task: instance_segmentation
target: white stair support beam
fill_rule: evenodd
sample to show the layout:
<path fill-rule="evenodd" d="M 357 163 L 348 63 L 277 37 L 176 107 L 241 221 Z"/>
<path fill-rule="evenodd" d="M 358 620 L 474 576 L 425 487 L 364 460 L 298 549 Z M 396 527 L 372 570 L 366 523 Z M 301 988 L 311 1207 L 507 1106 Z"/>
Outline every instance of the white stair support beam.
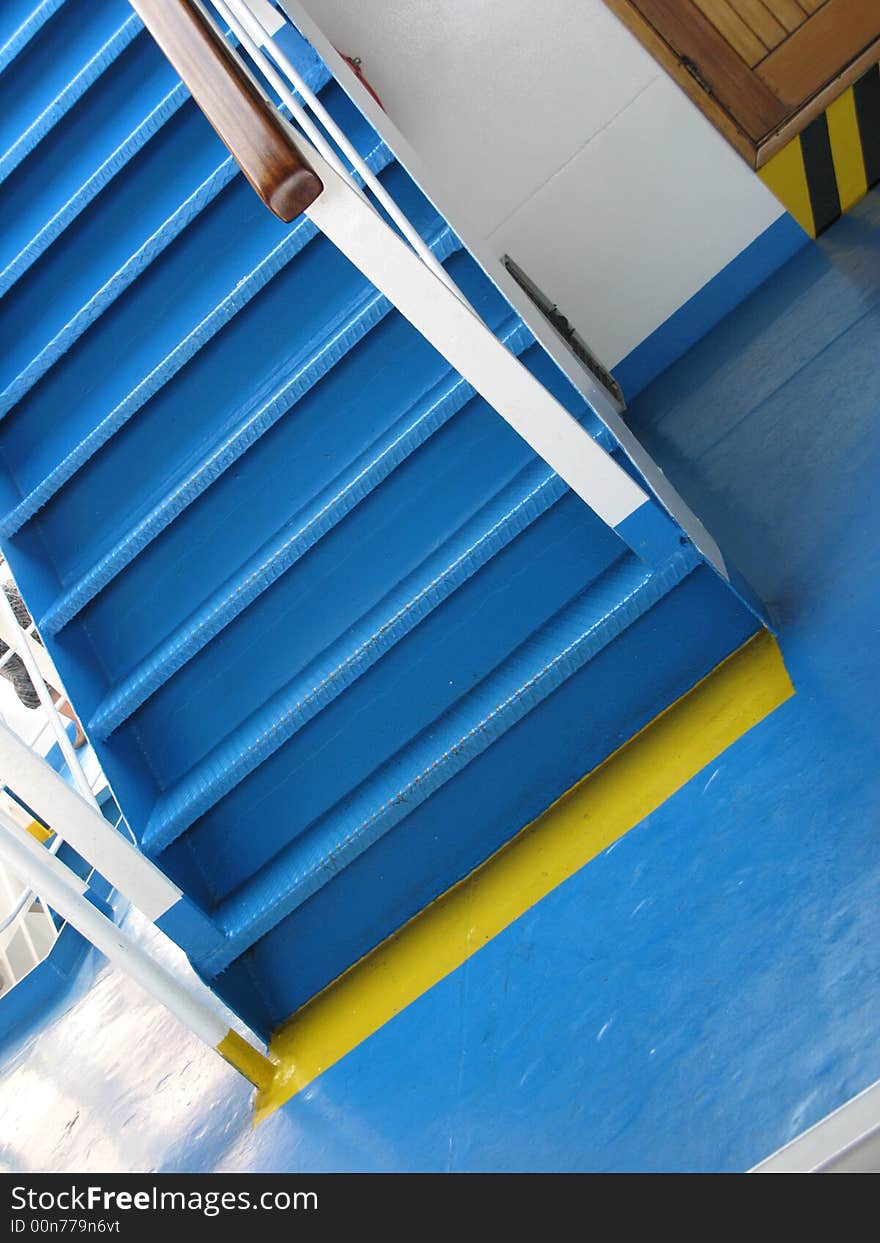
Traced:
<path fill-rule="evenodd" d="M 467 217 L 467 205 L 450 197 L 445 187 L 413 149 L 403 134 L 346 64 L 323 30 L 298 0 L 277 0 L 278 7 L 314 48 L 347 93 L 386 142 L 414 180 L 466 244 L 471 254 L 524 320 L 545 349 L 621 445 L 675 520 L 720 574 L 729 577 L 719 546 L 627 427 L 615 398 L 583 367 L 572 351 L 505 269 L 498 256 Z"/>
<path fill-rule="evenodd" d="M 8 914 L 0 920 L 0 935 L 8 929 L 37 896 L 32 889 L 26 887 L 19 895 L 10 909 Z M 56 833 L 49 844 L 44 847 L 49 854 L 56 855 L 63 839 Z M 8 808 L 2 807 L 8 818 L 22 827 L 20 822 L 14 815 L 10 815 Z"/>
<path fill-rule="evenodd" d="M 615 528 L 651 500 L 648 495 L 501 343 L 451 285 L 426 266 L 363 197 L 347 173 L 338 172 L 338 160 L 329 161 L 300 134 L 301 153 L 325 187 L 306 213 L 312 221 L 455 369 L 482 396 L 605 523 Z M 292 109 L 300 107 L 252 37 L 231 15 L 227 0 L 218 0 L 215 10 L 236 26 L 235 33 L 278 94 Z M 248 11 L 251 29 L 257 19 Z"/>
<path fill-rule="evenodd" d="M 341 250 L 475 389 L 608 525 L 615 527 L 649 500 L 647 493 L 606 453 L 564 408 L 497 339 L 445 280 L 441 283 L 365 201 L 350 180 L 301 136 L 302 154 L 324 184 L 324 190 L 306 213 L 325 235 Z M 289 94 L 253 39 L 238 25 L 244 45 L 282 98 Z M 218 0 L 217 11 L 229 15 L 227 0 Z"/>
<path fill-rule="evenodd" d="M 0 724 L 0 778 L 25 800 L 39 818 L 67 842 L 115 888 L 127 898 L 152 921 L 157 920 L 181 899 L 181 891 L 144 855 L 124 836 L 111 826 L 98 810 L 67 784 L 44 759 L 34 754 L 5 724 Z"/>
<path fill-rule="evenodd" d="M 0 858 L 14 871 L 25 877 L 45 902 L 75 928 L 113 963 L 169 1009 L 184 1025 L 208 1045 L 215 1048 L 224 1040 L 230 1028 L 206 988 L 204 998 L 182 984 L 174 974 L 150 957 L 140 945 L 84 897 L 86 884 L 58 859 L 48 854 L 36 841 L 25 834 L 0 811 Z"/>
<path fill-rule="evenodd" d="M 313 222 L 459 373 L 609 526 L 616 527 L 649 500 L 648 495 L 605 451 L 476 316 L 452 294 L 315 150 L 303 149 L 303 156 L 324 184 L 324 191 L 306 211 Z"/>

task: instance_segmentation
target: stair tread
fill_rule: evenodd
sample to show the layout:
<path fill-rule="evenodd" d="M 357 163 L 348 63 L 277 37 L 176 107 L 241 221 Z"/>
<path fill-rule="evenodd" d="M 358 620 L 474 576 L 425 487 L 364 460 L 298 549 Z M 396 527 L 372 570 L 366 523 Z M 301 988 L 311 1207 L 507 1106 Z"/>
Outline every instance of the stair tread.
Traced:
<path fill-rule="evenodd" d="M 88 265 L 78 269 L 83 290 L 79 298 L 68 293 L 53 324 L 47 322 L 45 299 L 32 292 L 29 320 L 30 337 L 17 337 L 15 354 L 8 354 L 0 395 L 0 419 L 23 400 L 88 331 L 94 329 L 127 291 L 138 282 L 159 259 L 196 224 L 209 220 L 207 210 L 230 184 L 236 181 L 243 186 L 241 193 L 249 205 L 249 190 L 239 176 L 238 166 L 197 112 L 193 113 L 202 132 L 200 156 L 205 166 L 203 179 L 187 187 L 182 199 L 170 198 L 167 216 L 146 235 L 122 240 L 130 247 L 117 257 L 95 250 Z M 393 161 L 385 143 L 377 140 L 363 158 L 374 172 L 381 172 Z M 32 266 L 32 259 L 27 246 L 13 262 L 13 272 L 18 279 L 18 265 Z M 270 217 L 268 223 L 278 238 L 285 236 L 281 224 Z M 243 291 L 247 274 L 241 274 L 231 292 Z M 174 170 L 178 176 L 187 177 L 190 171 L 187 166 Z M 216 164 L 205 157 L 216 150 Z"/>
<path fill-rule="evenodd" d="M 165 94 L 145 116 L 141 116 L 127 135 L 108 151 L 97 167 L 87 170 L 86 174 L 72 192 L 65 189 L 60 202 L 51 204 L 42 214 L 43 223 L 34 230 L 32 226 L 18 230 L 24 236 L 8 246 L 0 268 L 0 297 L 6 294 L 12 287 L 93 201 L 149 142 L 176 113 L 190 96 L 181 83 Z M 28 195 L 28 215 L 33 215 L 33 198 Z"/>
<path fill-rule="evenodd" d="M 85 629 L 102 652 L 105 675 L 99 697 L 121 682 L 219 589 L 331 485 L 341 486 L 353 463 L 372 452 L 379 453 L 385 436 L 452 369 L 401 315 L 388 314 L 358 342 L 262 436 L 252 444 L 236 469 L 224 473 L 153 540 L 93 599 L 73 624 L 76 632 Z M 480 302 L 493 329 L 502 324 L 510 309 L 497 298 L 490 306 Z M 459 252 L 450 260 L 450 271 L 456 273 L 468 289 L 476 289 L 463 267 L 465 260 Z"/>
<path fill-rule="evenodd" d="M 241 815 L 242 807 L 225 808 L 225 800 L 234 793 L 239 804 L 250 806 L 257 795 L 251 788 L 263 766 L 283 748 L 381 659 L 383 670 L 399 644 L 510 545 L 553 506 L 568 490 L 542 463 L 524 470 L 503 492 L 507 509 L 495 498 L 488 506 L 328 649 L 322 650 L 310 664 L 238 725 L 164 792 L 155 805 L 144 839 L 144 847 L 157 854 L 222 802 L 226 829 Z M 273 760 L 274 770 L 262 778 L 271 790 L 285 769 Z M 210 842 L 212 820 L 203 821 L 204 832 Z"/>
<path fill-rule="evenodd" d="M 175 344 L 146 371 L 90 430 L 74 442 L 66 454 L 49 470 L 30 482 L 20 500 L 0 518 L 0 538 L 11 535 L 48 503 L 132 418 L 149 401 L 155 398 L 217 335 L 245 307 L 274 280 L 318 233 L 308 217 L 301 217 L 293 227 L 282 234 L 282 241 L 261 256 L 250 271 L 237 279 L 211 307 L 176 340 Z M 234 177 L 236 169 L 233 161 L 227 160 L 174 215 L 173 234 L 157 240 L 132 258 L 129 271 L 119 275 L 125 286 L 143 275 L 144 266 L 157 257 L 153 245 L 165 249 L 181 231 Z M 89 322 L 71 328 L 78 335 L 94 322 L 87 307 L 81 316 Z M 105 295 L 113 301 L 125 290 L 113 288 Z M 20 401 L 20 394 L 7 389 L 11 405 Z M 23 382 L 28 390 L 35 382 L 35 376 L 27 376 Z M 99 314 L 109 306 L 109 301 L 97 308 Z"/>
<path fill-rule="evenodd" d="M 75 127 L 64 126 L 51 156 L 48 178 L 45 167 L 31 171 L 29 164 L 19 171 L 12 205 L 5 203 L 6 223 L 0 260 L 0 298 L 5 294 L 120 173 L 125 173 L 134 159 L 190 99 L 188 89 L 177 78 L 163 57 L 156 57 L 156 76 L 169 83 L 145 101 L 131 98 L 132 92 L 124 90 L 125 111 L 133 116 L 121 138 L 119 132 L 118 109 L 108 110 L 104 125 L 111 137 L 89 135 L 95 151 L 84 153 Z M 305 77 L 310 89 L 318 95 L 332 79 L 323 63 L 316 60 L 306 68 Z M 135 94 L 142 95 L 148 80 L 141 71 Z M 69 185 L 71 167 L 77 167 L 77 182 Z M 16 230 L 15 210 L 23 217 Z M 54 187 L 53 174 L 59 183 Z"/>
<path fill-rule="evenodd" d="M 422 562 L 427 552 L 444 542 L 503 484 L 533 458 L 526 446 L 506 428 L 487 404 L 478 399 L 426 450 L 408 459 L 399 479 L 352 512 L 351 520 L 302 564 L 275 583 L 258 605 L 243 614 L 182 671 L 163 685 L 125 729 L 125 737 L 143 753 L 160 788 L 169 789 L 289 681 L 292 676 L 380 601 L 393 583 L 399 582 Z M 245 490 L 240 482 L 236 510 L 227 509 L 229 529 L 238 528 L 235 512 L 247 521 Z M 110 636 L 116 614 L 112 595 L 103 603 L 102 633 Z M 149 574 L 142 572 L 128 592 L 126 606 L 135 609 L 137 592 L 150 584 Z M 179 581 L 186 580 L 185 540 L 181 531 L 176 550 Z M 148 639 L 154 626 L 161 624 L 161 609 L 153 608 L 143 633 Z M 296 420 L 285 420 L 286 444 L 295 451 Z M 174 595 L 175 577 L 165 577 L 160 593 Z M 595 538 L 616 545 L 616 537 L 603 526 Z M 578 536 L 585 549 L 594 541 L 586 529 Z M 239 480 L 259 480 L 252 470 L 238 473 Z M 425 503 L 432 487 L 437 489 L 438 504 Z M 240 688 L 234 696 L 225 692 L 231 678 Z M 597 523 L 590 511 L 579 504 L 577 512 Z M 243 681 L 236 672 L 248 668 L 254 673 Z M 94 614 L 82 620 L 91 635 Z M 338 596 L 340 582 L 350 584 L 340 600 Z M 320 406 L 320 391 L 312 405 Z M 333 406 L 329 393 L 323 400 Z"/>
<path fill-rule="evenodd" d="M 66 1 L 65 0 L 25 0 L 24 4 L 10 5 L 7 13 L 3 15 L 5 34 L 0 34 L 0 73 L 4 72 L 13 61 Z"/>
<path fill-rule="evenodd" d="M 129 717 L 150 695 L 258 597 L 395 470 L 398 465 L 474 395 L 469 385 L 452 372 L 423 396 L 382 437 L 338 475 L 193 612 L 104 699 L 90 721 L 90 732 L 104 738 Z M 498 335 L 517 355 L 534 339 L 517 318 L 511 316 Z"/>
<path fill-rule="evenodd" d="M 433 793 L 683 580 L 700 562 L 693 549 L 684 549 L 659 568 L 650 568 L 630 554 L 624 555 L 586 590 L 411 743 L 348 794 L 214 910 L 213 918 L 225 932 L 225 944 L 209 965 L 212 974 L 224 968 L 327 882 L 332 876 Z"/>
<path fill-rule="evenodd" d="M 154 233 L 142 242 L 109 279 L 80 306 L 75 308 L 62 328 L 20 367 L 0 393 L 0 419 L 24 399 L 95 323 L 104 315 L 155 260 L 159 258 L 184 231 L 218 196 L 237 176 L 237 167 L 231 157 L 226 159 L 180 204 Z"/>
<path fill-rule="evenodd" d="M 566 493 L 566 487 L 553 472 L 540 463 L 530 466 L 418 568 L 390 590 L 382 600 L 229 734 L 160 798 L 144 834 L 143 847 L 153 852 L 161 851 L 264 762 L 310 720 L 388 652 L 543 513 Z"/>
<path fill-rule="evenodd" d="M 31 96 L 16 100 L 18 110 L 25 110 L 24 124 L 13 139 L 12 131 L 17 113 L 13 112 L 4 126 L 0 126 L 0 183 L 5 180 L 46 135 L 65 115 L 107 68 L 143 30 L 140 18 L 125 7 L 104 26 L 99 9 L 96 20 L 101 26 L 90 40 L 88 30 L 82 34 L 82 48 L 86 59 L 70 77 L 61 76 L 55 95 L 52 86 L 41 91 L 48 76 L 50 84 L 53 75 L 27 73 L 31 88 Z M 30 48 L 34 47 L 34 36 L 47 30 L 43 23 L 41 32 L 34 31 L 30 43 Z M 79 54 L 79 47 L 75 41 L 69 55 Z M 57 75 L 62 68 L 60 64 L 53 68 Z M 31 115 L 27 120 L 28 107 Z"/>
<path fill-rule="evenodd" d="M 238 415 L 237 419 L 220 442 L 215 442 L 194 468 L 178 479 L 177 483 L 89 569 L 80 575 L 40 619 L 40 628 L 52 634 L 56 633 L 186 507 L 225 471 L 307 391 L 327 373 L 337 360 L 390 311 L 390 305 L 382 295 L 369 286 L 353 310 L 348 311 L 331 332 L 311 338 L 305 350 L 293 360 L 281 384 L 269 393 L 258 393 Z M 451 231 L 444 227 L 431 244 L 441 259 L 458 243 Z M 301 228 L 314 232 L 310 221 Z"/>

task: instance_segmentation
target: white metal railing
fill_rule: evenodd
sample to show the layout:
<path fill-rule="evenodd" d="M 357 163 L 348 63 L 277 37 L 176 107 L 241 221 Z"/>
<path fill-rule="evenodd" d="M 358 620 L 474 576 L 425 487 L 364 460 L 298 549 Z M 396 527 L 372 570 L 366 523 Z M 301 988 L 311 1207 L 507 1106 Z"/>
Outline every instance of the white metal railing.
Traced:
<path fill-rule="evenodd" d="M 31 903 L 37 900 L 37 896 L 30 887 L 19 888 L 18 895 L 7 908 L 6 913 L 2 915 L 3 907 L 0 902 L 0 945 L 8 932 L 11 938 L 15 930 L 9 931 Z M 22 828 L 33 833 L 41 829 L 7 791 L 0 791 L 0 809 Z M 44 840 L 47 850 L 54 854 L 58 851 L 61 841 L 57 834 L 44 830 L 39 834 Z M 8 873 L 4 873 L 0 887 L 4 890 L 7 903 L 12 895 L 11 886 L 13 879 Z M 0 995 L 5 990 L 0 986 Z"/>
<path fill-rule="evenodd" d="M 651 500 L 646 492 L 498 339 L 444 277 L 391 228 L 366 199 L 337 155 L 328 151 L 323 135 L 318 143 L 311 140 L 315 127 L 311 122 L 296 135 L 301 157 L 323 184 L 323 191 L 305 209 L 305 214 L 450 364 L 607 525 L 617 529 Z M 266 6 L 252 0 L 211 0 L 215 11 L 241 41 L 255 65 L 297 122 L 305 113 L 293 92 L 305 85 L 256 14 L 266 14 Z M 333 121 L 310 92 L 320 124 L 332 133 Z M 407 238 L 416 232 L 395 205 L 393 218 Z M 370 190 L 379 182 L 370 175 Z M 223 32 L 216 20 L 213 29 Z"/>
<path fill-rule="evenodd" d="M 89 901 L 85 894 L 96 871 L 154 923 L 180 902 L 183 894 L 121 831 L 123 818 L 112 826 L 100 812 L 93 788 L 59 715 L 56 698 L 64 693 L 47 653 L 42 661 L 34 653 L 39 646 L 33 626 L 22 629 L 0 583 L 0 634 L 22 661 L 67 762 L 75 789 L 5 723 L 0 713 L 0 787 L 13 791 L 39 819 L 33 824 L 18 803 L 6 796 L 0 797 L 0 999 L 50 952 L 58 936 L 52 911 L 69 923 L 115 965 L 133 978 L 257 1087 L 268 1088 L 275 1070 L 271 1062 L 253 1043 L 236 1032 L 215 994 L 193 973 L 188 977 L 166 965 Z M 61 842 L 67 842 L 91 867 L 83 879 L 57 856 Z M 34 831 L 40 825 L 52 830 L 38 835 L 53 838 L 47 848 Z M 56 697 L 50 689 L 43 671 L 52 676 Z"/>
<path fill-rule="evenodd" d="M 89 884 L 33 838 L 0 807 L 0 864 L 22 877 L 47 904 L 117 966 L 145 988 L 191 1030 L 258 1087 L 269 1087 L 275 1068 L 266 1056 L 232 1027 L 225 1009 L 209 988 L 193 972 L 188 976 L 159 962 L 155 954 L 93 905 L 85 895 Z M 49 825 L 154 924 L 183 901 L 181 891 L 129 839 L 114 829 L 105 818 L 11 731 L 0 724 L 0 777 L 14 772 L 17 789 L 42 822 Z"/>
<path fill-rule="evenodd" d="M 287 22 L 273 6 L 253 0 L 210 0 L 211 5 L 249 55 L 308 139 L 337 174 L 347 180 L 364 202 L 368 203 L 359 183 L 324 135 L 329 135 L 357 175 L 368 188 L 425 264 L 461 301 L 466 302 L 464 296 L 410 221 L 300 74 L 273 37 Z M 320 124 L 320 129 L 309 115 L 309 110 Z"/>
<path fill-rule="evenodd" d="M 268 1058 L 232 1028 L 213 993 L 196 978 L 186 982 L 178 972 L 159 961 L 144 945 L 91 903 L 86 896 L 88 883 L 26 833 L 4 812 L 0 810 L 0 864 L 28 878 L 47 904 L 119 968 L 163 1004 L 196 1036 L 219 1053 L 259 1088 L 269 1088 L 275 1068 Z M 95 819 L 94 831 L 99 841 L 114 831 L 99 813 L 83 805 L 84 811 Z"/>
<path fill-rule="evenodd" d="M 7 906 L 7 915 L 0 920 L 0 998 L 4 995 L 47 956 L 55 942 L 58 933 L 51 913 L 28 885 L 24 885 L 19 875 L 0 864 L 0 910 Z"/>
<path fill-rule="evenodd" d="M 66 693 L 49 654 L 39 641 L 33 620 L 23 628 L 7 596 L 5 586 L 15 584 L 0 557 L 0 636 L 8 647 L 0 661 L 0 670 L 15 657 L 21 661 L 39 702 L 33 734 L 27 744 L 38 753 L 44 753 L 56 741 L 78 790 L 97 807 L 94 790 L 104 783 L 97 765 L 93 780 L 87 776 L 80 755 L 72 744 L 58 706 L 66 700 Z M 0 997 L 7 993 L 51 952 L 60 931 L 41 897 L 19 873 L 2 866 L 0 875 Z M 27 831 L 30 819 L 8 795 L 0 798 L 0 810 Z M 49 834 L 48 853 L 57 854 L 62 839 L 56 834 Z M 6 726 L 6 714 L 0 710 L 0 718 Z M 16 692 L 8 682 L 10 696 Z"/>

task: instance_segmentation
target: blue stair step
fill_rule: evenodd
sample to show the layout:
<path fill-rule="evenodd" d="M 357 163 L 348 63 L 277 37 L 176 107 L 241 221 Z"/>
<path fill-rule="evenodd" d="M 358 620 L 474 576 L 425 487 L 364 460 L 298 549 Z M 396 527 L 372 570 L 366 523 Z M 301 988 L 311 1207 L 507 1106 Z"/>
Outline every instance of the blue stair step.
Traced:
<path fill-rule="evenodd" d="M 26 162 L 0 189 L 5 225 L 0 242 L 0 297 L 5 294 L 118 175 L 130 172 L 128 166 L 188 101 L 188 92 L 167 73 L 167 67 L 157 62 L 157 74 L 146 81 L 141 71 L 134 78 L 135 87 L 145 87 L 143 103 L 130 100 L 131 110 L 94 110 L 94 97 L 88 94 L 65 126 L 58 127 L 44 141 L 41 164 Z M 116 66 L 122 74 L 143 50 L 149 51 L 149 45 L 136 43 Z M 73 163 L 70 157 L 74 148 L 81 157 L 86 146 L 86 158 Z M 145 206 L 137 196 L 132 194 L 129 205 Z M 105 232 L 105 241 L 115 238 L 115 226 Z M 163 92 L 163 76 L 169 84 Z M 195 105 L 190 103 L 189 110 L 195 112 Z"/>
<path fill-rule="evenodd" d="M 162 850 L 242 782 L 319 713 L 407 637 L 417 625 L 447 600 L 565 492 L 556 476 L 530 467 L 448 542 L 345 630 L 337 641 L 321 649 L 304 665 L 303 672 L 239 725 L 159 801 L 144 834 L 143 845 L 152 854 Z M 311 646 L 317 646 L 321 636 L 316 635 Z M 285 766 L 294 767 L 288 754 Z"/>
<path fill-rule="evenodd" d="M 67 0 L 5 0 L 0 15 L 0 73 L 4 72 L 15 58 L 25 49 L 31 40 Z"/>
<path fill-rule="evenodd" d="M 141 23 L 126 0 L 69 0 L 54 17 L 33 31 L 25 55 L 19 55 L 9 63 L 0 81 L 0 182 L 11 173 L 60 119 L 143 30 Z"/>
<path fill-rule="evenodd" d="M 192 107 L 164 132 L 156 154 L 163 164 L 170 154 L 176 155 L 174 178 L 163 178 L 163 193 L 143 196 L 143 181 L 153 182 L 156 167 L 146 158 L 143 169 L 135 166 L 112 200 L 102 200 L 94 213 L 80 218 L 65 246 L 52 250 L 28 271 L 28 280 L 16 282 L 3 305 L 3 326 L 18 325 L 13 347 L 4 353 L 0 370 L 0 415 L 4 415 L 29 394 L 52 367 L 88 332 L 157 258 L 187 229 L 234 178 L 237 168 L 221 151 L 220 144 L 205 140 L 204 119 Z M 70 301 L 46 307 L 46 295 L 63 275 Z M 13 272 L 29 257 L 29 244 L 12 259 Z M 79 261 L 71 268 L 71 248 Z"/>
<path fill-rule="evenodd" d="M 154 224 L 153 230 L 137 229 L 137 214 L 132 215 L 131 204 L 107 203 L 109 220 L 102 219 L 103 213 L 94 213 L 71 240 L 86 260 L 72 282 L 61 255 L 53 266 L 47 258 L 32 279 L 5 299 L 4 320 L 16 326 L 14 344 L 0 364 L 0 416 L 25 397 L 46 373 L 145 271 L 186 228 L 195 236 L 179 241 L 198 253 L 190 260 L 198 272 L 200 257 L 230 247 L 230 241 L 247 241 L 239 250 L 265 258 L 283 235 L 283 227 L 270 217 L 262 224 L 249 198 L 249 187 L 199 114 L 188 109 L 185 119 L 195 122 L 185 127 L 172 154 L 159 149 L 159 159 L 173 155 L 174 178 L 158 179 L 153 165 L 146 169 L 128 199 L 144 201 Z M 373 146 L 362 154 L 375 173 L 389 164 L 389 150 L 373 139 Z M 68 297 L 46 313 L 46 289 L 55 290 L 61 280 Z M 234 177 L 235 184 L 214 211 L 205 211 Z M 237 282 L 244 280 L 240 267 L 230 264 Z M 153 307 L 138 307 L 146 322 Z M 117 246 L 107 245 L 107 236 L 117 236 Z M 161 281 L 153 298 L 163 297 Z"/>
<path fill-rule="evenodd" d="M 296 282 L 308 279 L 315 264 L 306 253 L 293 273 L 286 270 L 316 236 L 315 227 L 305 218 L 289 233 L 266 212 L 256 213 L 248 187 L 238 177 L 214 203 L 212 212 L 203 211 L 175 241 L 170 254 L 154 255 L 147 272 L 140 253 L 132 257 L 138 280 L 128 296 L 100 307 L 101 317 L 75 349 L 70 349 L 39 386 L 6 417 L 5 436 L 11 450 L 9 494 L 20 497 L 0 521 L 0 534 L 10 534 L 56 497 L 60 489 L 88 466 L 99 472 L 108 455 L 96 456 L 115 437 L 117 444 L 132 419 L 150 401 L 152 416 L 159 404 L 172 409 L 180 389 L 193 395 L 200 387 L 202 370 L 212 368 L 218 351 L 228 352 L 230 368 L 241 362 L 228 338 L 241 336 L 237 316 L 265 290 L 261 315 L 268 315 Z M 65 389 L 89 396 L 71 415 L 60 434 L 48 440 L 40 433 L 41 421 Z M 97 370 L 109 353 L 120 360 L 117 368 Z M 448 229 L 437 241 L 441 251 L 449 242 Z M 338 266 L 340 281 L 346 269 L 343 261 Z M 272 334 L 278 342 L 280 329 L 277 323 Z M 359 275 L 351 281 L 366 287 Z M 221 343 L 214 338 L 226 329 Z M 115 462 L 105 468 L 115 472 Z"/>
<path fill-rule="evenodd" d="M 149 697 L 292 566 L 301 559 L 371 493 L 382 484 L 397 467 L 463 407 L 474 392 L 455 372 L 448 379 L 434 389 L 341 473 L 233 575 L 155 649 L 100 706 L 90 723 L 90 733 L 105 739 Z M 532 338 L 517 319 L 500 336 L 517 354 Z"/>
<path fill-rule="evenodd" d="M 270 859 L 257 874 L 217 908 L 213 915 L 226 937 L 208 965 L 213 973 L 224 969 L 378 839 L 390 831 L 511 728 L 673 588 L 697 564 L 693 553 L 684 553 L 657 572 L 630 555 L 613 563 L 600 577 L 439 718 L 426 726 L 410 745 L 390 757 L 379 769 L 308 827 L 295 841 Z"/>
<path fill-rule="evenodd" d="M 368 480 L 377 482 L 407 442 L 407 417 L 431 385 L 450 374 L 448 365 L 394 312 L 383 317 L 296 402 L 294 418 L 281 417 L 247 449 L 241 468 L 223 472 L 82 609 L 79 622 L 101 647 L 110 687 L 125 681 L 197 613 L 222 585 L 239 582 L 242 568 L 277 546 L 291 550 L 290 535 L 295 532 L 296 553 L 333 526 L 363 493 Z M 413 416 L 415 434 L 431 427 Z M 522 328 L 508 339 L 515 344 L 524 336 Z"/>
<path fill-rule="evenodd" d="M 261 307 L 263 359 L 251 351 L 252 370 L 244 370 L 253 333 L 241 342 L 223 337 L 198 369 L 190 368 L 176 385 L 166 386 L 150 408 L 151 421 L 140 419 L 118 432 L 103 454 L 89 462 L 63 491 L 56 492 L 40 516 L 40 530 L 53 548 L 60 550 L 56 564 L 63 565 L 62 581 L 71 584 L 56 606 L 41 617 L 40 627 L 53 634 L 227 469 L 333 367 L 390 309 L 386 300 L 370 288 L 363 288 L 358 301 L 317 334 L 310 336 L 288 362 L 284 357 L 289 346 L 296 348 L 273 313 L 287 291 L 280 288 L 270 304 Z M 222 354 L 239 369 L 237 383 L 223 373 L 222 403 L 202 405 L 202 419 L 190 418 L 188 442 L 176 444 L 177 456 L 167 463 L 165 437 L 175 423 L 178 411 L 196 401 L 207 368 L 220 380 L 215 354 Z M 93 491 L 102 497 L 102 510 L 92 509 L 91 539 L 82 539 L 76 532 L 84 494 Z M 129 470 L 139 462 L 155 463 L 160 469 L 152 476 L 150 490 L 135 500 Z M 436 241 L 438 254 L 454 243 L 447 230 Z M 295 284 L 302 274 L 294 272 L 290 284 Z M 233 320 L 234 328 L 243 324 L 243 317 Z"/>
<path fill-rule="evenodd" d="M 326 857 L 323 869 L 316 856 L 289 858 L 290 872 L 277 860 L 277 889 L 243 890 L 212 913 L 226 934 L 216 951 L 199 960 L 199 968 L 233 1004 L 251 1006 L 268 1032 L 503 845 L 565 791 L 718 664 L 731 647 L 747 640 L 755 623 L 705 566 L 698 566 L 578 668 L 571 665 L 557 687 L 508 729 L 494 733 L 489 745 L 445 781 L 434 785 L 430 797 L 421 798 L 421 788 L 408 789 L 406 772 L 399 773 L 403 802 L 390 810 L 398 820 L 392 827 L 379 823 L 381 834 L 361 854 Z M 300 881 L 321 885 L 280 920 L 289 903 L 288 887 Z M 252 833 L 261 833 L 265 822 L 259 817 L 250 821 Z M 261 982 L 259 1004 L 251 1001 L 254 979 Z M 703 628 L 693 629 L 695 614 L 703 618 Z M 336 828 L 355 828 L 348 816 Z M 273 915 L 264 919 L 259 912 L 267 904 Z M 667 659 L 655 659 L 658 643 Z M 384 799 L 365 812 L 381 811 Z"/>
<path fill-rule="evenodd" d="M 140 186 L 126 178 L 120 194 L 87 219 L 70 240 L 70 247 L 53 254 L 35 269 L 30 280 L 5 300 L 0 327 L 7 329 L 11 345 L 0 360 L 0 418 L 22 400 L 66 353 L 94 325 L 186 229 L 195 236 L 180 239 L 178 251 L 196 251 L 190 261 L 197 272 L 200 254 L 210 255 L 212 247 L 229 251 L 234 240 L 258 245 L 268 229 L 277 244 L 284 230 L 271 216 L 262 228 L 235 164 L 195 108 L 189 106 L 182 124 L 176 125 L 156 155 L 163 169 L 160 194 L 143 195 L 143 184 L 156 185 L 156 164 L 133 170 L 139 176 Z M 374 146 L 362 155 L 375 172 L 387 166 L 391 157 L 384 145 L 373 140 Z M 68 300 L 47 310 L 47 290 L 55 287 L 61 278 L 68 287 Z M 29 241 L 12 262 L 13 271 L 32 256 L 33 243 Z M 234 181 L 222 204 L 208 213 L 206 209 Z M 76 355 L 71 377 L 62 369 L 62 382 L 77 384 Z M 153 307 L 138 304 L 137 311 L 147 323 Z M 171 165 L 173 177 L 163 172 Z M 72 267 L 69 250 L 77 259 Z"/>
<path fill-rule="evenodd" d="M 82 231 L 73 237 L 61 262 L 69 269 L 72 250 L 83 278 L 92 277 L 91 290 L 101 289 L 109 280 L 94 279 L 102 273 L 119 274 L 142 247 L 214 173 L 217 193 L 235 174 L 235 168 L 178 79 L 151 40 L 145 36 L 136 40 L 42 141 L 39 161 L 24 162 L 0 189 L 4 228 L 0 243 L 0 298 L 119 176 L 120 186 L 93 209 Z M 338 114 L 345 109 L 326 88 L 330 78 L 322 64 L 305 74 L 309 85 Z M 376 145 L 374 135 L 352 135 L 367 156 Z M 40 273 L 45 285 L 70 276 L 61 268 Z M 118 252 L 107 243 L 129 247 Z M 160 253 L 160 246 L 152 245 L 150 255 Z M 155 149 L 140 155 L 155 139 Z M 169 239 L 175 234 L 166 227 L 163 236 Z M 211 198 L 202 191 L 203 206 Z M 139 215 L 144 214 L 145 225 L 139 227 Z M 80 295 L 81 307 L 89 299 Z M 131 236 L 141 239 L 133 246 Z"/>

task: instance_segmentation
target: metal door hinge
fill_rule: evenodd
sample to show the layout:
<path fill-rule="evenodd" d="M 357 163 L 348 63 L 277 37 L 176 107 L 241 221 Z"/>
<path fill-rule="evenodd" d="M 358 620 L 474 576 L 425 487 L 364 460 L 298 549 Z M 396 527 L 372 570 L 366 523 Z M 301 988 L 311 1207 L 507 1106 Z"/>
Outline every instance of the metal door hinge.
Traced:
<path fill-rule="evenodd" d="M 681 63 L 686 70 L 695 80 L 707 94 L 712 95 L 713 89 L 711 84 L 694 61 L 686 56 L 681 56 Z"/>
<path fill-rule="evenodd" d="M 626 406 L 624 395 L 616 379 L 597 357 L 559 309 L 510 256 L 506 254 L 501 259 L 503 265 L 566 343 L 581 364 L 605 389 L 609 391 L 622 409 Z"/>

